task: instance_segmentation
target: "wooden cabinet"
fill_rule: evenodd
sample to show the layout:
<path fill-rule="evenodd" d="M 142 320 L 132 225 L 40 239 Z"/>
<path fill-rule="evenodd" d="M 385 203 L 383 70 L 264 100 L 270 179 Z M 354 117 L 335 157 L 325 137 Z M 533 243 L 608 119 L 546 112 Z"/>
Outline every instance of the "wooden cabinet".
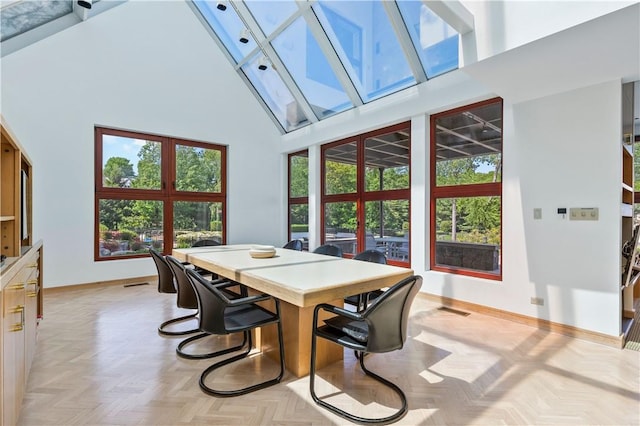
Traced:
<path fill-rule="evenodd" d="M 1 384 L 0 389 L 0 405 L 2 414 L 1 425 L 13 425 L 17 423 L 29 371 L 34 357 L 37 338 L 37 326 L 42 314 L 41 267 L 42 241 L 38 243 L 10 264 L 3 267 L 1 277 L 2 289 L 0 293 L 2 314 L 0 319 L 1 325 L 0 342 L 2 360 L 0 367 Z"/>
<path fill-rule="evenodd" d="M 23 250 L 32 245 L 31 224 L 31 199 L 32 169 L 30 160 L 7 125 L 4 119 L 0 116 L 0 206 L 0 253 L 8 257 L 16 257 L 21 255 Z"/>
<path fill-rule="evenodd" d="M 0 268 L 0 425 L 13 425 L 17 423 L 30 367 L 35 355 L 38 322 L 43 313 L 42 294 L 42 240 L 32 245 L 31 218 L 31 183 L 32 171 L 31 162 L 1 116 L 0 136 L 0 252 L 6 256 Z"/>

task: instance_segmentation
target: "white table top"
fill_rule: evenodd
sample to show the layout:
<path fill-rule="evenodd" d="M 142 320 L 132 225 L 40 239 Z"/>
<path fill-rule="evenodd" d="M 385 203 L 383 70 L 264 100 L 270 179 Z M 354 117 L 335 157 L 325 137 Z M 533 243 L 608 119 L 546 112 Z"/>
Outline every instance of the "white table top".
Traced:
<path fill-rule="evenodd" d="M 255 259 L 248 254 L 252 244 L 240 245 L 214 246 L 183 249 L 174 249 L 172 254 L 177 258 L 242 283 L 250 287 L 300 307 L 314 306 L 319 303 L 330 302 L 348 296 L 391 286 L 406 277 L 413 275 L 412 269 L 291 250 L 276 248 L 276 254 L 273 258 Z"/>

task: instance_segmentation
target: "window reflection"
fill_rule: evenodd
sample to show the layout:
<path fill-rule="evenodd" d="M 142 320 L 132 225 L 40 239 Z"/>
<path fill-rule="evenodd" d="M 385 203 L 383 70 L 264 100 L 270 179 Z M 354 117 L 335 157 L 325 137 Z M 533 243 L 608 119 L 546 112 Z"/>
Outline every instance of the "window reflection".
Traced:
<path fill-rule="evenodd" d="M 363 100 L 369 101 L 412 85 L 416 82 L 400 45 L 381 2 L 345 1 L 320 1 L 314 9 L 327 34 Z"/>
<path fill-rule="evenodd" d="M 433 77 L 458 67 L 458 33 L 421 1 L 401 1 L 397 3 L 404 21 L 428 78 Z"/>
<path fill-rule="evenodd" d="M 308 29 L 303 17 L 298 19 L 288 27 L 282 34 L 273 41 L 274 48 L 301 90 L 317 116 L 321 118 L 329 116 L 353 106 L 341 86 L 313 36 Z"/>

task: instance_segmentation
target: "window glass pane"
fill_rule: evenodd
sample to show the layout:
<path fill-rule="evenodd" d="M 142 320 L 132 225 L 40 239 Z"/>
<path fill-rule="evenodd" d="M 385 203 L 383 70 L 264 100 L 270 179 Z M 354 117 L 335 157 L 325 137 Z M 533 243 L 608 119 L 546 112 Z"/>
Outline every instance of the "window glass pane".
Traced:
<path fill-rule="evenodd" d="M 284 22 L 288 18 L 298 10 L 294 0 L 281 1 L 245 0 L 246 5 L 267 37 Z"/>
<path fill-rule="evenodd" d="M 409 129 L 403 131 L 396 131 L 386 134 L 365 139 L 365 191 L 372 191 L 400 189 L 405 189 L 409 188 L 409 179 L 410 175 L 409 164 L 409 148 L 410 144 L 409 135 Z"/>
<path fill-rule="evenodd" d="M 325 195 L 349 193 L 355 193 L 357 188 L 357 142 L 351 142 L 337 146 L 325 150 L 324 155 L 325 185 Z"/>
<path fill-rule="evenodd" d="M 25 1 L 3 2 L 0 23 L 0 41 L 5 41 L 15 36 L 31 30 L 42 25 L 73 12 L 73 1 L 46 1 L 32 0 Z"/>
<path fill-rule="evenodd" d="M 325 203 L 325 242 L 341 247 L 344 254 L 354 254 L 358 253 L 356 237 L 357 224 L 356 207 L 356 202 L 335 202 L 335 203 Z"/>
<path fill-rule="evenodd" d="M 301 16 L 285 29 L 272 43 L 282 61 L 318 117 L 323 118 L 353 107 L 345 92 L 339 83 L 327 60 L 321 51 L 315 39 L 308 29 L 304 20 Z"/>
<path fill-rule="evenodd" d="M 212 192 L 219 193 L 221 190 L 221 151 L 214 149 L 207 149 L 198 147 L 183 145 L 176 145 L 175 151 L 176 159 L 176 190 L 181 191 L 204 192 Z"/>
<path fill-rule="evenodd" d="M 435 120 L 436 126 L 436 186 L 442 186 L 497 182 L 501 182 L 502 118 L 502 106 L 501 101 L 472 108 L 449 115 L 440 116 Z"/>
<path fill-rule="evenodd" d="M 126 256 L 137 254 L 147 254 L 149 246 L 162 250 L 163 242 L 163 202 L 151 200 L 129 200 L 99 199 L 99 257 Z"/>
<path fill-rule="evenodd" d="M 290 239 L 303 239 L 303 250 L 308 250 L 308 239 L 309 235 L 308 230 L 308 204 L 293 204 L 289 206 L 290 230 Z"/>
<path fill-rule="evenodd" d="M 193 2 L 199 10 L 205 19 L 226 48 L 237 63 L 258 46 L 252 36 L 247 37 L 248 43 L 239 42 L 241 33 L 245 28 L 244 24 L 232 6 L 227 2 L 227 6 L 224 11 L 217 8 L 218 1 L 208 1 L 194 0 Z"/>
<path fill-rule="evenodd" d="M 445 266 L 500 274 L 500 268 L 499 264 L 501 244 L 501 198 L 496 195 L 486 197 L 444 198 L 436 200 L 436 247 L 435 260 L 436 266 Z"/>
<path fill-rule="evenodd" d="M 434 77 L 445 72 L 458 68 L 458 33 L 421 1 L 398 1 L 397 3 L 404 21 L 428 78 Z"/>
<path fill-rule="evenodd" d="M 633 166 L 634 174 L 633 178 L 634 190 L 636 192 L 640 192 L 640 142 L 633 142 L 633 159 L 634 163 Z M 640 111 L 637 113 L 640 114 Z"/>
<path fill-rule="evenodd" d="M 281 78 L 270 64 L 263 70 L 258 69 L 258 62 L 264 57 L 260 54 L 257 54 L 249 61 L 243 65 L 241 69 L 259 94 L 272 113 L 286 131 L 290 131 L 295 129 L 306 123 L 307 119 L 290 91 L 286 86 Z"/>
<path fill-rule="evenodd" d="M 161 189 L 161 143 L 159 142 L 104 134 L 102 140 L 102 154 L 103 166 L 102 175 L 103 179 L 102 183 L 104 187 L 118 188 Z"/>
<path fill-rule="evenodd" d="M 290 181 L 289 196 L 293 198 L 302 197 L 308 197 L 308 157 L 306 153 L 302 153 L 290 156 L 290 162 L 289 166 L 290 174 Z"/>
<path fill-rule="evenodd" d="M 365 242 L 366 240 L 366 249 L 375 249 L 382 252 L 387 256 L 387 260 L 405 261 L 409 261 L 409 200 L 385 200 L 383 201 L 370 201 L 365 203 L 366 231 Z"/>
<path fill-rule="evenodd" d="M 415 84 L 415 80 L 381 2 L 377 1 L 320 1 L 314 9 L 329 38 L 362 99 L 366 102 Z"/>
<path fill-rule="evenodd" d="M 180 248 L 191 247 L 196 241 L 204 239 L 211 239 L 221 243 L 223 241 L 222 224 L 223 211 L 221 202 L 203 202 L 177 201 L 173 203 L 173 216 L 174 248 Z"/>

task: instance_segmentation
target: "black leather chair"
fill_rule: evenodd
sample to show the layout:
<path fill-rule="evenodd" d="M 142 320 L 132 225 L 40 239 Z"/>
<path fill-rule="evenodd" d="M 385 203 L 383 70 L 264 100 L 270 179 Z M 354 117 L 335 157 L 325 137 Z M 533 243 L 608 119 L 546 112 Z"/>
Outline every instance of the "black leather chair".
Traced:
<path fill-rule="evenodd" d="M 217 246 L 222 245 L 219 241 L 211 239 L 201 239 L 199 240 L 198 240 L 192 244 L 192 247 Z"/>
<path fill-rule="evenodd" d="M 343 256 L 343 252 L 341 248 L 335 245 L 329 244 L 325 244 L 316 248 L 313 252 L 313 253 L 326 255 L 338 257 L 342 257 Z"/>
<path fill-rule="evenodd" d="M 218 241 L 213 239 L 200 239 L 193 243 L 191 247 L 198 247 L 215 246 L 219 246 L 222 244 Z M 204 275 L 211 274 L 211 279 L 216 279 L 220 277 L 218 275 L 210 271 L 208 271 L 200 267 L 194 266 L 195 270 Z"/>
<path fill-rule="evenodd" d="M 312 398 L 317 404 L 350 421 L 360 423 L 389 423 L 397 420 L 406 414 L 408 408 L 406 397 L 398 386 L 367 369 L 364 362 L 366 353 L 383 353 L 401 349 L 406 339 L 410 307 L 422 284 L 422 276 L 411 276 L 397 283 L 386 291 L 362 312 L 354 312 L 328 304 L 319 304 L 314 308 L 310 371 L 310 390 Z M 316 370 L 316 347 L 318 337 L 356 351 L 360 365 L 364 373 L 393 390 L 400 398 L 402 407 L 392 415 L 382 418 L 366 418 L 351 414 L 319 398 L 314 390 Z M 319 311 L 326 311 L 337 315 L 324 320 L 324 324 L 318 324 Z"/>
<path fill-rule="evenodd" d="M 299 239 L 295 239 L 290 241 L 283 246 L 283 248 L 288 249 L 299 251 L 303 251 L 303 241 Z"/>
<path fill-rule="evenodd" d="M 243 297 L 231 300 L 227 296 L 224 290 L 231 286 L 237 286 L 236 282 L 210 282 L 193 270 L 187 269 L 186 273 L 196 292 L 199 310 L 199 326 L 201 331 L 211 334 L 224 335 L 241 332 L 250 334 L 251 330 L 271 324 L 277 324 L 280 359 L 280 372 L 276 377 L 237 390 L 216 390 L 206 385 L 205 381 L 208 375 L 219 368 L 247 357 L 250 350 L 250 346 L 240 353 L 213 364 L 202 372 L 199 382 L 200 388 L 207 394 L 220 397 L 236 396 L 245 394 L 279 383 L 284 375 L 284 351 L 279 300 L 266 294 Z M 275 314 L 256 303 L 258 302 L 272 300 L 275 305 Z"/>
<path fill-rule="evenodd" d="M 372 292 L 349 296 L 344 299 L 344 303 L 354 306 L 359 310 L 366 308 L 370 301 L 382 294 L 382 290 L 377 290 Z M 387 259 L 385 254 L 374 249 L 368 249 L 357 254 L 353 259 L 356 260 L 364 261 L 381 264 L 387 264 Z"/>
<path fill-rule="evenodd" d="M 198 309 L 197 295 L 189 279 L 186 274 L 186 269 L 184 264 L 174 257 L 167 255 L 165 258 L 174 276 L 177 292 L 177 301 L 178 307 L 189 309 Z M 211 335 L 208 333 L 201 332 L 196 335 L 190 337 L 180 342 L 176 349 L 177 355 L 183 358 L 190 359 L 201 359 L 210 358 L 241 350 L 246 344 L 250 349 L 251 345 L 250 333 L 245 333 L 243 341 L 240 345 L 208 353 L 194 354 L 185 352 L 184 348 L 197 340 Z M 247 295 L 246 287 L 240 286 L 241 295 L 225 288 L 225 295 L 232 300 Z M 213 283 L 227 282 L 225 280 L 218 280 Z M 200 331 L 199 327 L 196 331 Z"/>
<path fill-rule="evenodd" d="M 174 276 L 165 258 L 161 253 L 151 247 L 149 251 L 158 271 L 158 292 L 172 294 L 176 294 L 177 290 Z M 158 332 L 163 335 L 170 336 L 176 336 L 196 333 L 200 330 L 198 328 L 178 331 L 169 331 L 164 328 L 168 326 L 195 318 L 198 312 L 195 313 L 171 319 L 162 323 L 158 328 Z M 187 309 L 196 309 L 197 305 L 192 307 L 188 307 Z"/>

